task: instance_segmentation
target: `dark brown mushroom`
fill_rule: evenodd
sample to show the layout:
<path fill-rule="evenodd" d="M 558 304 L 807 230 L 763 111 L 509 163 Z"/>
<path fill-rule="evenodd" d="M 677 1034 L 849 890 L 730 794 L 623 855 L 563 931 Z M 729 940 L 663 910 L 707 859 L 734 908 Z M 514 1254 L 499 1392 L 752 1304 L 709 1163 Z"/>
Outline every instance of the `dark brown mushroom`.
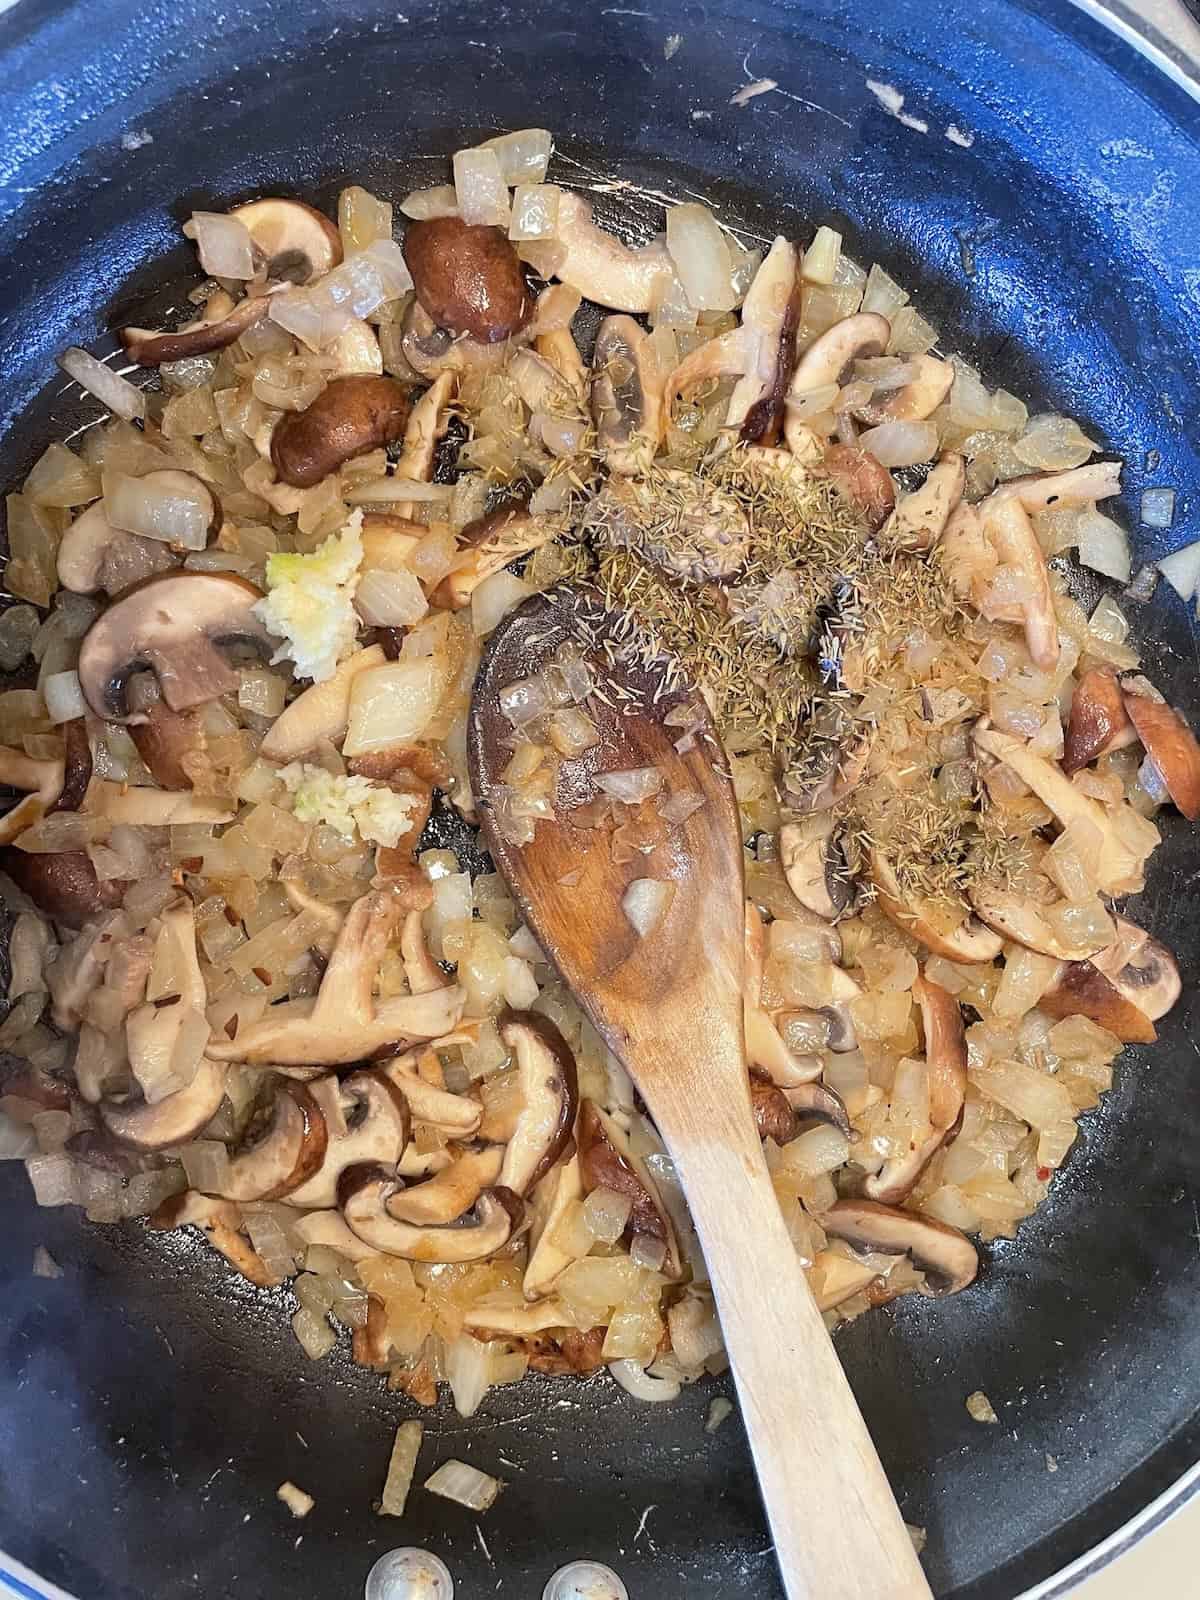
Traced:
<path fill-rule="evenodd" d="M 516 248 L 500 227 L 467 224 L 456 216 L 410 222 L 402 245 L 418 302 L 437 325 L 457 335 L 466 335 L 482 344 L 493 344 L 507 339 L 527 324 L 533 305 Z"/>
<path fill-rule="evenodd" d="M 799 251 L 780 235 L 775 239 L 746 294 L 741 313 L 741 331 L 750 359 L 750 369 L 739 382 L 730 401 L 726 424 L 738 426 L 741 443 L 774 447 L 783 436 L 786 396 L 791 382 L 802 295 Z"/>
<path fill-rule="evenodd" d="M 893 512 L 895 505 L 895 487 L 890 473 L 870 452 L 857 446 L 838 443 L 827 447 L 823 457 L 823 470 L 862 515 L 873 532 L 878 530 Z"/>
<path fill-rule="evenodd" d="M 1116 673 L 1107 668 L 1093 668 L 1082 675 L 1074 689 L 1064 741 L 1064 752 L 1061 763 L 1064 773 L 1070 776 L 1101 756 L 1136 741 L 1137 734 L 1129 717 Z"/>
<path fill-rule="evenodd" d="M 558 1029 L 543 1016 L 526 1012 L 507 1012 L 500 1020 L 499 1031 L 502 1042 L 515 1054 L 518 1085 L 523 1104 L 507 1146 L 499 1179 L 501 1186 L 524 1196 L 557 1161 L 571 1139 L 578 1103 L 577 1071 L 574 1057 Z"/>
<path fill-rule="evenodd" d="M 252 609 L 263 596 L 255 586 L 234 574 L 180 571 L 145 582 L 108 607 L 87 632 L 82 642 L 78 670 L 82 695 L 98 718 L 129 724 L 147 721 L 147 712 L 129 709 L 130 682 L 137 670 L 152 670 L 167 706 L 182 712 L 237 689 L 238 677 L 222 653 L 225 648 L 244 644 L 268 655 L 276 644 Z"/>
<path fill-rule="evenodd" d="M 253 1116 L 241 1146 L 230 1155 L 228 1177 L 220 1192 L 223 1198 L 241 1201 L 281 1199 L 309 1181 L 321 1168 L 328 1145 L 327 1124 L 316 1099 L 304 1084 L 291 1080 L 279 1082 L 262 1114 Z"/>
<path fill-rule="evenodd" d="M 1157 1036 L 1152 1020 L 1089 960 L 1065 963 L 1055 983 L 1038 1001 L 1038 1010 L 1057 1018 L 1085 1016 L 1125 1043 L 1152 1043 Z"/>
<path fill-rule="evenodd" d="M 628 1241 L 641 1234 L 661 1242 L 667 1251 L 661 1271 L 673 1281 L 682 1276 L 684 1266 L 674 1226 L 645 1164 L 635 1155 L 623 1130 L 604 1110 L 590 1100 L 583 1100 L 579 1114 L 577 1136 L 581 1177 L 586 1191 L 604 1187 L 632 1200 L 632 1210 L 624 1234 Z"/>
<path fill-rule="evenodd" d="M 154 366 L 170 363 L 221 350 L 233 344 L 245 332 L 264 318 L 269 310 L 269 298 L 263 294 L 245 298 L 225 317 L 213 321 L 203 320 L 190 324 L 174 332 L 164 333 L 137 327 L 126 327 L 118 335 L 127 354 L 137 365 Z"/>
<path fill-rule="evenodd" d="M 958 1292 L 974 1281 L 978 1270 L 978 1254 L 972 1242 L 958 1230 L 932 1218 L 869 1200 L 839 1200 L 819 1219 L 827 1235 L 843 1240 L 860 1251 L 909 1256 L 915 1267 L 926 1275 L 921 1292 L 931 1298 Z"/>
<path fill-rule="evenodd" d="M 243 1234 L 244 1219 L 239 1207 L 235 1203 L 188 1191 L 164 1201 L 148 1219 L 148 1226 L 156 1232 L 191 1225 L 201 1228 L 211 1243 L 241 1275 L 257 1286 L 267 1288 L 276 1286 L 278 1279 L 272 1275 L 250 1242 Z"/>
<path fill-rule="evenodd" d="M 64 779 L 62 792 L 51 810 L 65 812 L 77 811 L 83 803 L 92 774 L 93 767 L 92 754 L 85 718 L 72 718 L 62 726 L 64 738 Z"/>
<path fill-rule="evenodd" d="M 279 420 L 271 436 L 271 459 L 280 481 L 297 488 L 311 488 L 352 458 L 402 438 L 411 410 L 410 391 L 388 376 L 356 375 L 333 379 L 304 411 L 289 413 Z"/>
<path fill-rule="evenodd" d="M 750 1069 L 750 1095 L 756 1130 L 761 1140 L 772 1139 L 776 1145 L 783 1145 L 794 1139 L 799 1131 L 798 1118 L 784 1091 L 777 1087 L 766 1073 Z"/>
<path fill-rule="evenodd" d="M 328 1137 L 318 1170 L 283 1197 L 289 1205 L 305 1208 L 327 1209 L 337 1205 L 337 1186 L 343 1171 L 354 1165 L 371 1162 L 393 1170 L 403 1154 L 411 1130 L 407 1103 L 382 1074 L 368 1070 L 351 1074 L 341 1084 L 334 1075 L 309 1083 L 309 1092 L 322 1114 Z"/>
<path fill-rule="evenodd" d="M 787 1088 L 783 1091 L 800 1124 L 808 1121 L 821 1122 L 834 1127 L 851 1143 L 859 1137 L 851 1124 L 845 1104 L 840 1095 L 819 1081 Z"/>
<path fill-rule="evenodd" d="M 269 279 L 303 284 L 321 276 L 341 263 L 343 256 L 341 237 L 337 226 L 322 213 L 302 202 L 291 199 L 264 198 L 235 207 L 229 215 L 242 223 L 251 236 L 257 259 L 261 261 Z"/>
<path fill-rule="evenodd" d="M 45 915 L 69 928 L 80 929 L 88 918 L 121 905 L 129 885 L 125 880 L 98 880 L 93 863 L 85 852 L 36 853 L 23 851 L 13 846 L 0 847 L 0 868 Z"/>
<path fill-rule="evenodd" d="M 1121 676 L 1121 689 L 1125 708 L 1141 742 L 1160 773 L 1171 799 L 1181 813 L 1191 822 L 1200 817 L 1200 745 L 1184 719 L 1141 674 L 1132 673 Z"/>
<path fill-rule="evenodd" d="M 194 761 L 203 755 L 207 743 L 201 718 L 196 710 L 175 711 L 160 698 L 145 708 L 146 720 L 129 726 L 129 732 L 140 757 L 158 784 L 167 790 L 180 791 L 193 787 L 194 771 L 189 771 L 185 761 Z"/>
<path fill-rule="evenodd" d="M 486 1189 L 479 1197 L 469 1221 L 424 1227 L 399 1220 L 388 1212 L 388 1202 L 401 1192 L 401 1180 L 383 1170 L 367 1166 L 348 1169 L 339 1183 L 339 1206 L 346 1223 L 361 1240 L 384 1253 L 423 1263 L 465 1263 L 488 1258 L 509 1241 L 523 1220 L 524 1206 L 518 1197 L 500 1188 Z"/>

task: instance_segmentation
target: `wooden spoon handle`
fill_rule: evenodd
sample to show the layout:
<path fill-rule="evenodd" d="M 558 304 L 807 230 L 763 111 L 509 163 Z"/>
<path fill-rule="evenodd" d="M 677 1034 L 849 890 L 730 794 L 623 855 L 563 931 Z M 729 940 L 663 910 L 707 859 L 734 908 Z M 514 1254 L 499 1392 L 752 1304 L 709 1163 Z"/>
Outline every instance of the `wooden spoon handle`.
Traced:
<path fill-rule="evenodd" d="M 675 1143 L 675 1159 L 704 1251 L 787 1595 L 795 1600 L 931 1600 L 931 1593 L 873 1444 L 798 1261 L 759 1149 L 718 1138 Z"/>

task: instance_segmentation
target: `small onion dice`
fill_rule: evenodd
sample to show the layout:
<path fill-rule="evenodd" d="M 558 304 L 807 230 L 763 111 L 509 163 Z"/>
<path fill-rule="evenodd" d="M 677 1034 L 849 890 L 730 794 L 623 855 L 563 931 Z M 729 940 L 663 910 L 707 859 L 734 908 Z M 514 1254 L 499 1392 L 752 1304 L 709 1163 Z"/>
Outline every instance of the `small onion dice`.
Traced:
<path fill-rule="evenodd" d="M 495 150 L 460 150 L 453 158 L 454 181 L 460 215 L 468 225 L 508 226 L 510 218 L 509 195 Z"/>
<path fill-rule="evenodd" d="M 660 926 L 668 911 L 675 892 L 674 883 L 645 878 L 631 881 L 622 899 L 622 909 L 628 921 L 641 938 L 647 938 Z"/>

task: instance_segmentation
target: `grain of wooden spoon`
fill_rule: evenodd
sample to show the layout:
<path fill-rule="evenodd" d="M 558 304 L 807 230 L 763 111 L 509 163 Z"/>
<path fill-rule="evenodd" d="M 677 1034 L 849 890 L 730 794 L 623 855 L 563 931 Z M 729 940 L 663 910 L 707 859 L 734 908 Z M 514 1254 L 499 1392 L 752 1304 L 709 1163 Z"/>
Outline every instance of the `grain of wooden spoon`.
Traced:
<path fill-rule="evenodd" d="M 484 834 L 527 924 L 639 1089 L 676 1166 L 703 1247 L 786 1590 L 791 1600 L 925 1600 L 931 1595 L 890 1487 L 796 1257 L 773 1193 L 751 1111 L 743 1041 L 742 992 L 744 891 L 741 831 L 724 752 L 706 719 L 692 750 L 676 751 L 682 728 L 663 724 L 671 709 L 698 701 L 666 660 L 647 666 L 620 645 L 623 620 L 605 611 L 592 592 L 564 586 L 533 598 L 501 622 L 489 640 L 475 684 L 468 734 L 471 782 Z M 566 641 L 583 646 L 598 689 L 585 705 L 600 734 L 599 745 L 559 766 L 556 816 L 538 823 L 533 841 L 517 847 L 496 826 L 506 802 L 503 774 L 513 752 L 513 727 L 500 709 L 501 690 L 538 672 Z M 609 831 L 573 825 L 568 813 L 595 798 L 594 774 L 649 767 L 663 774 L 661 798 L 687 791 L 705 801 L 652 851 L 622 865 L 614 861 Z M 670 882 L 675 890 L 660 925 L 640 938 L 621 907 L 629 882 L 644 877 Z"/>

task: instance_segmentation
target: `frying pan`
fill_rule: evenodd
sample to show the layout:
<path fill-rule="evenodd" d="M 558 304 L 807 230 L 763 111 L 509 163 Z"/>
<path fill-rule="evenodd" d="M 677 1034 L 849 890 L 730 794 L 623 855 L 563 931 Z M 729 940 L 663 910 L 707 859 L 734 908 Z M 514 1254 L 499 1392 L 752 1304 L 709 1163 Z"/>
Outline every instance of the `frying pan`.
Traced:
<path fill-rule="evenodd" d="M 843 229 L 849 251 L 917 289 L 917 305 L 983 373 L 1046 409 L 1062 407 L 1127 462 L 1123 509 L 1141 563 L 1196 535 L 1199 274 L 1191 251 L 1200 229 L 1200 117 L 1190 69 L 1111 15 L 1058 0 L 818 0 L 790 3 L 512 0 L 485 8 L 465 0 L 246 0 L 225 10 L 187 0 L 23 0 L 0 19 L 0 410 L 0 480 L 15 486 L 44 446 L 97 415 L 54 380 L 53 355 L 70 343 L 111 351 L 110 326 L 178 315 L 195 269 L 177 228 L 189 211 L 281 191 L 329 205 L 346 181 L 390 195 L 446 178 L 442 157 L 479 134 L 536 123 L 554 128 L 565 156 L 557 176 L 586 184 L 615 174 L 676 196 L 696 190 L 754 233 L 807 236 L 819 219 Z M 509 1486 L 483 1519 L 417 1490 L 400 1525 L 374 1516 L 394 1426 L 413 1409 L 339 1351 L 309 1364 L 287 1329 L 290 1295 L 254 1291 L 197 1241 L 87 1225 L 77 1212 L 36 1210 L 18 1163 L 0 1168 L 0 1538 L 18 1593 L 102 1600 L 235 1595 L 241 1600 L 357 1597 L 377 1555 L 401 1543 L 437 1550 L 465 1596 L 535 1596 L 558 1565 L 586 1555 L 616 1567 L 634 1597 L 760 1599 L 780 1594 L 747 1453 L 736 1421 L 707 1437 L 708 1385 L 652 1412 L 607 1382 L 541 1381 L 493 1392 L 470 1423 L 443 1406 L 428 1416 L 421 1476 L 452 1455 L 499 1474 Z M 1173 818 L 1133 915 L 1175 948 L 1187 985 L 1155 1048 L 1127 1050 L 1104 1108 L 1090 1115 L 1049 1203 L 987 1257 L 979 1285 L 950 1301 L 905 1300 L 854 1322 L 837 1342 L 908 1521 L 927 1527 L 929 1576 L 945 1600 L 1061 1595 L 1082 1569 L 1188 1496 L 1200 1450 L 1200 1354 L 1195 990 L 1198 835 Z M 1156 682 L 1198 721 L 1197 651 L 1185 607 L 1162 586 L 1150 605 L 1127 605 Z M 599 193 L 600 214 L 646 236 L 662 219 L 647 200 Z M 1178 490 L 1173 529 L 1137 528 L 1141 490 L 1166 484 Z M 308 1520 L 293 1523 L 273 1493 L 289 1477 L 317 1498 Z M 1000 1425 L 974 1424 L 963 1399 L 984 1388 Z M 53 1283 L 30 1276 L 37 1242 L 66 1269 Z M 741 108 L 729 103 L 738 86 L 765 77 L 779 85 Z M 880 104 L 867 79 L 904 94 L 903 121 Z"/>

